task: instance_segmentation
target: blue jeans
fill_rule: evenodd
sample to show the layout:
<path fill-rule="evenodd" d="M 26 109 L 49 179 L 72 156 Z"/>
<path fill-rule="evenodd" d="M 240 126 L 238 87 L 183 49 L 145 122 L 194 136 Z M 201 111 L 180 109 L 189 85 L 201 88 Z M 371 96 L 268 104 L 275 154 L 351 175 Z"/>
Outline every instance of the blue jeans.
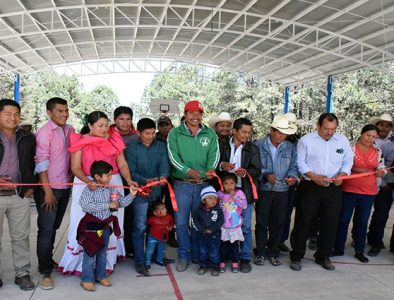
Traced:
<path fill-rule="evenodd" d="M 144 250 L 145 242 L 144 244 L 145 238 L 146 225 L 147 217 L 147 213 L 149 205 L 149 199 L 140 197 L 137 196 L 134 200 L 132 204 L 133 208 L 133 216 L 132 237 L 132 241 L 134 249 L 134 257 L 135 265 L 143 265 L 145 262 L 145 254 Z"/>
<path fill-rule="evenodd" d="M 355 242 L 355 253 L 364 253 L 368 222 L 375 196 L 376 195 L 368 195 L 345 192 L 343 192 L 342 201 L 342 210 L 340 219 L 335 247 L 335 251 L 339 253 L 343 253 L 345 248 L 349 224 L 354 210 L 354 219 L 353 226 L 355 226 L 352 231 Z"/>
<path fill-rule="evenodd" d="M 240 243 L 241 250 L 240 253 L 240 260 L 249 261 L 251 261 L 252 257 L 252 222 L 253 204 L 249 202 L 247 208 L 242 211 L 243 224 L 242 225 L 242 230 L 244 237 L 244 241 Z"/>
<path fill-rule="evenodd" d="M 148 234 L 147 240 L 146 255 L 145 264 L 146 266 L 150 266 L 152 256 L 157 244 L 157 249 L 156 262 L 163 264 L 164 253 L 166 248 L 166 241 L 161 241 L 157 239 L 150 234 Z"/>
<path fill-rule="evenodd" d="M 208 263 L 210 262 L 212 267 L 216 267 L 219 266 L 220 260 L 220 252 L 221 238 L 219 235 L 215 236 L 207 236 L 200 233 L 198 233 L 199 243 L 199 260 L 200 266 L 205 268 L 209 266 Z"/>
<path fill-rule="evenodd" d="M 104 246 L 97 254 L 93 256 L 89 256 L 85 250 L 83 256 L 82 269 L 81 282 L 95 282 L 95 280 L 99 281 L 104 279 L 107 277 L 106 270 L 107 250 L 109 239 L 110 233 L 110 229 L 106 228 L 103 232 Z"/>
<path fill-rule="evenodd" d="M 53 267 L 52 259 L 56 232 L 59 228 L 61 224 L 69 201 L 70 193 L 70 189 L 52 189 L 53 192 L 56 198 L 56 205 L 53 210 L 47 211 L 43 206 L 45 193 L 42 188 L 35 189 L 34 198 L 38 214 L 37 221 L 38 228 L 37 239 L 37 255 L 40 273 L 47 275 L 51 274 Z"/>
<path fill-rule="evenodd" d="M 199 207 L 201 203 L 200 193 L 202 189 L 209 185 L 208 183 L 196 184 L 191 184 L 182 181 L 174 180 L 174 190 L 177 201 L 178 210 L 175 214 L 176 232 L 179 245 L 177 252 L 179 261 L 189 262 L 191 258 L 193 261 L 197 261 L 199 256 L 198 237 L 197 231 L 189 228 L 190 220 L 190 214 L 195 212 Z"/>

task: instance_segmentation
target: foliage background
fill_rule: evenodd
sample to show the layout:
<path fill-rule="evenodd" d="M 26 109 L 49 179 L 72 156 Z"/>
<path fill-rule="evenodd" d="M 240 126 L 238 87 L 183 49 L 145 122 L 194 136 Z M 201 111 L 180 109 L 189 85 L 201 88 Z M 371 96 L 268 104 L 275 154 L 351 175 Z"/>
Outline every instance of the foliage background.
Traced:
<path fill-rule="evenodd" d="M 265 135 L 275 114 L 284 112 L 284 87 L 246 74 L 237 73 L 227 70 L 212 70 L 201 65 L 183 65 L 171 68 L 155 76 L 150 85 L 146 87 L 140 104 L 133 104 L 134 122 L 145 116 L 157 119 L 160 115 L 150 112 L 150 103 L 159 99 L 179 100 L 180 114 L 169 114 L 175 124 L 179 124 L 184 104 L 191 99 L 198 99 L 203 103 L 205 111 L 204 122 L 208 121 L 209 117 L 224 111 L 230 112 L 233 118 L 244 117 L 250 118 L 254 125 L 255 137 Z M 94 110 L 103 110 L 111 120 L 114 108 L 120 105 L 118 97 L 112 89 L 103 84 L 86 93 L 76 77 L 60 75 L 49 68 L 22 77 L 21 99 L 22 111 L 22 119 L 33 122 L 35 131 L 47 120 L 45 104 L 48 99 L 55 96 L 62 97 L 69 101 L 70 121 L 77 130 L 81 128 L 83 116 Z M 363 125 L 367 124 L 370 117 L 392 112 L 394 107 L 394 84 L 393 65 L 388 64 L 378 70 L 365 69 L 340 75 L 334 77 L 334 95 L 333 110 L 340 119 L 339 131 L 352 139 L 356 139 Z M 299 132 L 303 134 L 314 130 L 317 117 L 325 111 L 326 93 L 326 80 L 322 79 L 291 88 L 291 102 L 290 109 L 298 118 Z M 13 98 L 13 82 L 11 78 L 1 74 L 0 79 L 0 98 Z"/>

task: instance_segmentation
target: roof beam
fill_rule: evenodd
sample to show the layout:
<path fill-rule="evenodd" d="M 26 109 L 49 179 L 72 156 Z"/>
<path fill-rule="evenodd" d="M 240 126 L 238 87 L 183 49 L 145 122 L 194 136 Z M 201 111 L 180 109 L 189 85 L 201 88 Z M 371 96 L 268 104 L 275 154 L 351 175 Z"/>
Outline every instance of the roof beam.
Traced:
<path fill-rule="evenodd" d="M 165 18 L 167 14 L 168 8 L 171 0 L 166 0 L 166 2 L 164 5 L 162 14 L 159 20 L 158 21 L 158 25 L 156 30 L 155 31 L 152 43 L 151 44 L 149 49 L 148 50 L 148 55 L 149 57 L 151 53 L 154 45 L 154 41 L 155 41 Z"/>

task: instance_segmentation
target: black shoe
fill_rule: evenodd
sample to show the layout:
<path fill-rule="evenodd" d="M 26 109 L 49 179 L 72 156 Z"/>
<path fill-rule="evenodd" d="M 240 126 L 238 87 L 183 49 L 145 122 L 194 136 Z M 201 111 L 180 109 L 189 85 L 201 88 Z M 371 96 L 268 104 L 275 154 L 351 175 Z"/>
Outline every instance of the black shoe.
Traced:
<path fill-rule="evenodd" d="M 290 263 L 290 268 L 295 271 L 300 271 L 302 268 L 301 261 L 297 260 L 291 260 Z"/>
<path fill-rule="evenodd" d="M 394 253 L 394 248 L 390 248 L 390 253 Z"/>
<path fill-rule="evenodd" d="M 215 266 L 217 267 L 212 268 L 211 272 L 211 276 L 219 276 L 220 273 L 219 268 L 220 267 Z"/>
<path fill-rule="evenodd" d="M 150 275 L 148 270 L 145 265 L 136 265 L 135 269 L 137 273 L 138 273 L 144 276 L 148 276 Z"/>
<path fill-rule="evenodd" d="M 126 257 L 129 258 L 134 259 L 134 253 L 126 253 Z"/>
<path fill-rule="evenodd" d="M 285 243 L 281 243 L 278 248 L 280 248 L 278 249 L 282 252 L 289 252 L 290 250 L 286 245 Z"/>
<path fill-rule="evenodd" d="M 0 278 L 0 289 L 3 285 L 3 282 Z"/>
<path fill-rule="evenodd" d="M 365 257 L 363 253 L 357 253 L 354 255 L 360 262 L 364 263 L 368 263 L 369 261 L 369 260 L 366 256 Z"/>
<path fill-rule="evenodd" d="M 252 268 L 250 262 L 250 261 L 245 260 L 241 260 L 240 263 L 240 271 L 243 273 L 247 273 L 251 272 Z"/>
<path fill-rule="evenodd" d="M 35 285 L 32 281 L 30 275 L 26 275 L 19 277 L 15 277 L 15 284 L 19 286 L 22 290 L 26 290 L 25 291 L 34 289 Z"/>
<path fill-rule="evenodd" d="M 375 257 L 380 253 L 380 249 L 372 247 L 367 253 L 368 256 Z"/>
<path fill-rule="evenodd" d="M 317 238 L 313 237 L 314 238 L 309 238 L 308 247 L 311 250 L 316 250 L 317 248 Z"/>
<path fill-rule="evenodd" d="M 330 271 L 334 271 L 335 269 L 335 267 L 328 258 L 320 259 L 322 258 L 315 258 L 315 263 L 319 264 L 320 265 L 325 269 Z"/>
<path fill-rule="evenodd" d="M 163 259 L 163 264 L 166 265 L 170 264 L 175 263 L 175 260 L 174 259 L 164 258 Z"/>

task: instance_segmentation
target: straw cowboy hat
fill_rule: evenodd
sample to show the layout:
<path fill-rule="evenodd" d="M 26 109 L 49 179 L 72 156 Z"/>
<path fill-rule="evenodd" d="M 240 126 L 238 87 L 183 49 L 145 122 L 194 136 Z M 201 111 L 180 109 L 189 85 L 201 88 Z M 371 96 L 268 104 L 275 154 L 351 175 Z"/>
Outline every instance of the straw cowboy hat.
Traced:
<path fill-rule="evenodd" d="M 369 122 L 371 124 L 375 125 L 379 122 L 383 121 L 391 123 L 393 126 L 393 121 L 391 115 L 386 113 L 384 114 L 383 114 L 379 117 L 372 117 Z"/>
<path fill-rule="evenodd" d="M 288 112 L 289 113 L 285 113 L 284 115 L 292 125 L 296 125 L 297 119 L 296 120 L 296 115 L 294 113 Z"/>
<path fill-rule="evenodd" d="M 209 122 L 209 127 L 214 128 L 217 123 L 222 122 L 230 122 L 232 127 L 233 121 L 229 113 L 227 112 L 223 112 L 219 114 L 219 115 L 211 117 L 210 118 L 208 124 Z"/>
<path fill-rule="evenodd" d="M 290 135 L 294 134 L 297 130 L 297 125 L 296 127 L 295 122 L 291 122 L 288 117 L 282 114 L 279 114 L 275 116 L 271 125 L 270 126 L 285 134 Z"/>

